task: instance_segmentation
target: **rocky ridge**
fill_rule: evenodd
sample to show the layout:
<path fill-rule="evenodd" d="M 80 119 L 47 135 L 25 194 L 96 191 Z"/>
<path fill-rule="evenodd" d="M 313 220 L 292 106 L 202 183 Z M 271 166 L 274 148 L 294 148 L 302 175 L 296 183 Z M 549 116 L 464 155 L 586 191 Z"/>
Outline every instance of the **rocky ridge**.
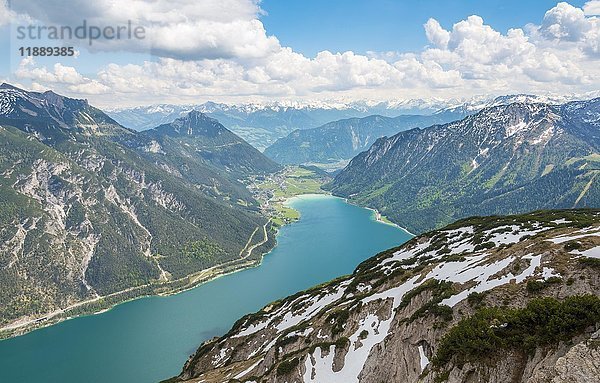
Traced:
<path fill-rule="evenodd" d="M 589 210 L 546 211 L 516 216 L 465 219 L 442 229 L 422 235 L 397 248 L 381 253 L 359 265 L 353 274 L 273 303 L 239 320 L 226 335 L 206 342 L 190 357 L 181 374 L 169 382 L 346 382 L 538 382 L 597 382 L 600 371 L 597 355 L 600 318 L 600 212 Z"/>

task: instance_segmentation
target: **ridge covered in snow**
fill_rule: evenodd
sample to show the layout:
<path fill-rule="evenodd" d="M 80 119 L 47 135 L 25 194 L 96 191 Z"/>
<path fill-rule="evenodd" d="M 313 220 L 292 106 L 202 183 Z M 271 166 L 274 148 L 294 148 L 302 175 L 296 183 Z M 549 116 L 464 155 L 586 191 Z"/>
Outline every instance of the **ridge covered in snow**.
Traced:
<path fill-rule="evenodd" d="M 499 305 L 521 307 L 532 298 L 532 291 L 545 291 L 550 296 L 568 296 L 585 292 L 598 293 L 599 286 L 585 281 L 594 277 L 585 259 L 600 259 L 600 212 L 588 210 L 550 211 L 514 216 L 465 219 L 441 230 L 417 237 L 400 247 L 386 251 L 362 263 L 352 275 L 273 303 L 259 312 L 240 319 L 226 336 L 206 342 L 187 363 L 181 375 L 172 381 L 199 382 L 226 382 L 234 378 L 246 382 L 371 382 L 375 381 L 434 382 L 445 371 L 431 366 L 442 338 L 454 324 L 474 311 L 474 305 Z"/>

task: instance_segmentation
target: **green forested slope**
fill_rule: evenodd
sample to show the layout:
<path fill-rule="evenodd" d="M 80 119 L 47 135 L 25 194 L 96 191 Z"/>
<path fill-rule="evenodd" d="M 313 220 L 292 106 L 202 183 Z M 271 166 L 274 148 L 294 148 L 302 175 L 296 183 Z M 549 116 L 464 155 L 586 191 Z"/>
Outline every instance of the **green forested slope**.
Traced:
<path fill-rule="evenodd" d="M 214 121 L 200 129 L 202 117 L 189 122 L 191 127 L 203 130 L 196 135 L 180 139 L 158 129 L 150 135 L 143 135 L 124 128 L 83 100 L 73 100 L 50 93 L 32 93 L 5 85 L 0 88 L 0 274 L 0 325 L 27 316 L 36 316 L 86 300 L 143 285 L 174 280 L 224 262 L 239 259 L 245 246 L 263 241 L 263 227 L 268 221 L 258 213 L 257 203 L 240 181 L 249 175 L 277 170 L 278 166 Z M 231 142 L 244 149 L 225 164 L 226 154 L 217 146 Z M 221 143 L 202 138 L 212 134 L 227 138 Z M 153 141 L 160 142 L 158 152 Z"/>
<path fill-rule="evenodd" d="M 336 194 L 351 198 L 359 203 L 378 208 L 384 215 L 416 232 L 423 232 L 467 216 L 515 213 L 547 208 L 600 207 L 600 181 L 598 177 L 600 156 L 600 98 L 591 101 L 570 103 L 563 106 L 518 103 L 488 108 L 457 122 L 402 132 L 392 137 L 378 140 L 370 149 L 356 156 L 328 187 Z"/>

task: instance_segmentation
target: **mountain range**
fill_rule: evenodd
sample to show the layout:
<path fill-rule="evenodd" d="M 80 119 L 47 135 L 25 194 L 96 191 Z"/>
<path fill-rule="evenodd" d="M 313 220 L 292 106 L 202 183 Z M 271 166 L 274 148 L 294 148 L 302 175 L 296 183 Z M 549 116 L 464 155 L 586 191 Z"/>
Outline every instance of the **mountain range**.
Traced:
<path fill-rule="evenodd" d="M 277 139 L 298 128 L 302 129 L 314 127 L 330 121 L 359 115 L 364 116 L 368 115 L 368 109 L 347 106 L 333 107 L 326 105 L 305 106 L 283 105 L 278 104 L 266 105 L 244 104 L 239 106 L 209 102 L 198 105 L 158 105 L 108 111 L 109 115 L 125 126 L 138 130 L 145 130 L 173 120 L 187 114 L 192 110 L 196 110 L 216 119 L 257 148 L 262 150 Z"/>
<path fill-rule="evenodd" d="M 249 176 L 277 171 L 280 167 L 213 119 L 198 112 L 193 112 L 172 122 L 141 133 L 125 128 L 86 101 L 67 98 L 51 92 L 29 92 L 3 83 L 0 90 L 0 316 L 3 326 L 39 320 L 91 311 L 137 296 L 171 291 L 188 286 L 211 276 L 211 272 L 238 267 L 240 263 L 256 261 L 265 250 L 273 246 L 273 239 L 268 220 L 259 213 L 258 204 L 241 181 Z"/>
<path fill-rule="evenodd" d="M 321 102 L 317 101 L 309 102 L 296 102 L 246 103 L 234 105 L 212 102 L 182 105 L 164 104 L 126 108 L 111 109 L 107 110 L 108 114 L 125 125 L 136 130 L 144 130 L 172 120 L 195 109 L 210 116 L 214 116 L 227 125 L 236 126 L 242 124 L 270 129 L 286 123 L 299 124 L 298 129 L 303 129 L 320 125 L 324 123 L 346 117 L 363 116 L 371 114 L 378 114 L 388 116 L 395 116 L 402 113 L 407 114 L 430 114 L 440 109 L 463 104 L 456 100 L 419 100 L 413 99 L 384 102 Z"/>
<path fill-rule="evenodd" d="M 374 101 L 341 102 L 333 101 L 288 102 L 284 101 L 268 103 L 245 103 L 237 105 L 209 102 L 198 104 L 180 105 L 164 104 L 107 110 L 107 114 L 124 126 L 136 130 L 146 130 L 174 120 L 187 114 L 192 110 L 196 110 L 216 119 L 229 129 L 260 150 L 264 150 L 278 139 L 286 136 L 295 130 L 312 129 L 333 121 L 344 119 L 366 117 L 372 115 L 378 115 L 386 117 L 396 117 L 400 115 L 429 115 L 438 112 L 465 116 L 492 104 L 506 98 L 552 103 L 562 103 L 573 100 L 592 98 L 588 95 L 550 96 L 513 95 L 499 97 L 479 96 L 468 99 L 416 99 L 394 100 L 382 102 Z"/>
<path fill-rule="evenodd" d="M 433 229 L 467 216 L 515 213 L 547 208 L 593 207 L 600 205 L 600 181 L 598 177 L 600 157 L 600 98 L 557 105 L 520 102 L 484 108 L 477 113 L 455 122 L 402 132 L 388 138 L 379 138 L 369 149 L 354 157 L 326 188 L 335 194 L 377 209 L 394 221 L 417 233 Z"/>
<path fill-rule="evenodd" d="M 427 115 L 404 115 L 397 117 L 388 117 L 376 115 L 360 118 L 345 119 L 331 122 L 317 128 L 300 130 L 296 130 L 285 137 L 279 139 L 264 151 L 265 155 L 282 164 L 327 164 L 341 162 L 349 160 L 361 152 L 369 148 L 378 138 L 393 135 L 401 131 L 419 127 L 426 127 L 438 123 L 450 122 L 465 117 L 462 113 L 451 111 Z"/>
<path fill-rule="evenodd" d="M 178 376 L 163 382 L 247 383 L 312 382 L 376 383 L 383 382 L 428 383 L 451 382 L 597 382 L 599 374 L 600 310 L 600 212 L 596 210 L 559 210 L 512 216 L 470 218 L 414 238 L 402 246 L 385 251 L 361 263 L 352 274 L 266 305 L 262 310 L 239 319 L 227 334 L 204 342 L 189 359 Z"/>
<path fill-rule="evenodd" d="M 492 99 L 482 98 L 476 98 L 460 104 L 447 107 L 426 115 L 403 115 L 393 118 L 382 116 L 372 116 L 334 121 L 314 129 L 297 130 L 284 137 L 279 139 L 265 150 L 266 155 L 282 164 L 293 164 L 314 163 L 323 164 L 347 161 L 367 149 L 379 138 L 386 136 L 391 136 L 403 131 L 414 128 L 424 128 L 432 125 L 448 123 L 465 117 L 486 108 L 518 102 L 523 103 L 561 103 L 566 97 L 546 97 L 530 95 L 517 94 L 497 97 Z"/>

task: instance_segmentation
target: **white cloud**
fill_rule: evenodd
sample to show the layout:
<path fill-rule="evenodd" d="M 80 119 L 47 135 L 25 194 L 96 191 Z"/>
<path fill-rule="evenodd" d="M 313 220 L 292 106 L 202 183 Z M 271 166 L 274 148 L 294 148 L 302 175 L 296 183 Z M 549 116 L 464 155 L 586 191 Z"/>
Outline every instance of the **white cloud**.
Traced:
<path fill-rule="evenodd" d="M 265 57 L 281 49 L 276 37 L 268 36 L 258 17 L 262 12 L 256 0 L 129 0 L 125 1 L 99 0 L 91 2 L 87 0 L 30 0 L 15 2 L 13 9 L 49 25 L 81 26 L 85 19 L 88 26 L 95 26 L 99 28 L 125 26 L 131 21 L 133 27 L 144 27 L 144 39 L 106 39 L 95 41 L 90 49 L 107 51 L 127 50 L 137 52 L 148 52 L 163 57 L 170 57 L 188 60 L 225 58 L 250 59 Z M 83 48 L 89 43 L 86 39 L 79 42 Z"/>
<path fill-rule="evenodd" d="M 106 94 L 110 93 L 110 89 L 106 85 L 102 84 L 96 80 L 89 80 L 89 81 L 82 83 L 69 86 L 69 90 L 78 94 L 89 95 L 97 95 Z"/>
<path fill-rule="evenodd" d="M 6 0 L 0 0 L 0 27 L 10 24 L 13 19 L 14 19 L 16 15 L 9 8 Z"/>
<path fill-rule="evenodd" d="M 436 48 L 446 49 L 448 45 L 450 38 L 450 33 L 442 28 L 437 20 L 430 18 L 424 26 L 427 38 Z"/>
<path fill-rule="evenodd" d="M 585 3 L 583 7 L 584 14 L 590 16 L 596 15 L 600 15 L 600 0 L 593 0 Z"/>
<path fill-rule="evenodd" d="M 45 67 L 37 67 L 33 58 L 31 56 L 26 58 L 22 59 L 15 73 L 19 79 L 27 79 L 38 82 L 55 83 L 72 85 L 75 84 L 80 84 L 85 81 L 84 77 L 78 73 L 74 67 L 65 66 L 59 63 L 55 64 L 52 71 L 50 71 Z"/>
<path fill-rule="evenodd" d="M 55 63 L 51 71 L 44 67 L 37 67 L 33 57 L 28 57 L 21 60 L 15 74 L 20 80 L 26 79 L 31 81 L 33 90 L 37 91 L 56 90 L 56 88 L 83 95 L 91 94 L 95 95 L 102 94 L 109 94 L 112 90 L 105 85 L 94 79 L 90 79 L 83 76 L 73 67 L 63 65 L 59 63 Z"/>
<path fill-rule="evenodd" d="M 560 2 L 553 8 L 546 12 L 540 28 L 541 33 L 548 38 L 553 39 L 572 41 L 580 41 L 592 27 L 592 23 L 586 17 L 583 10 L 575 7 L 565 2 Z"/>
<path fill-rule="evenodd" d="M 520 92 L 542 93 L 551 91 L 569 93 L 593 90 L 600 81 L 600 69 L 597 63 L 600 52 L 600 23 L 598 18 L 587 15 L 594 2 L 587 2 L 585 11 L 562 2 L 546 12 L 541 25 L 529 25 L 502 33 L 485 24 L 481 17 L 473 15 L 445 30 L 436 19 L 429 19 L 424 25 L 424 31 L 430 44 L 421 51 L 413 53 L 384 52 L 361 55 L 350 51 L 341 53 L 322 51 L 312 58 L 293 51 L 291 47 L 282 47 L 276 37 L 268 35 L 259 19 L 261 11 L 256 1 L 248 0 L 176 0 L 174 5 L 163 0 L 130 0 L 126 2 L 73 0 L 83 8 L 80 14 L 92 20 L 115 23 L 130 19 L 152 23 L 154 27 L 150 33 L 158 59 L 124 65 L 110 64 L 105 66 L 94 76 L 84 77 L 72 67 L 57 64 L 50 68 L 36 66 L 34 62 L 25 60 L 16 71 L 17 78 L 48 85 L 76 96 L 91 94 L 102 104 L 165 102 L 197 102 L 208 99 L 234 102 L 252 97 L 305 99 L 324 98 L 331 99 L 447 97 L 462 97 L 483 93 L 494 94 Z M 47 16 L 40 14 L 38 9 L 58 4 L 60 0 L 32 0 L 21 3 L 20 12 L 29 12 L 37 18 L 46 17 L 56 22 L 76 22 L 71 14 L 50 10 Z M 122 42 L 114 46 L 101 46 L 102 49 L 135 49 Z"/>
<path fill-rule="evenodd" d="M 562 44 L 565 50 L 579 49 L 583 52 L 593 57 L 598 57 L 600 54 L 600 18 L 586 16 L 588 12 L 592 12 L 597 5 L 592 2 L 585 3 L 588 8 L 587 12 L 564 2 L 563 2 L 546 12 L 542 24 L 538 28 L 534 28 L 534 34 L 537 33 L 543 38 L 551 40 L 553 44 Z"/>

